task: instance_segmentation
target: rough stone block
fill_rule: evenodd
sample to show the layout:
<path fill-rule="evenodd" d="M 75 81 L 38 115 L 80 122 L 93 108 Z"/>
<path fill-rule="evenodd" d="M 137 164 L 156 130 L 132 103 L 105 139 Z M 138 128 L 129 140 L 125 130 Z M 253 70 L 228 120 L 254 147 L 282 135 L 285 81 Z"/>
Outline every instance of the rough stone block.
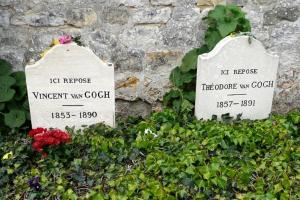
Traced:
<path fill-rule="evenodd" d="M 283 20 L 288 20 L 286 21 L 294 22 L 299 18 L 300 12 L 299 8 L 297 7 L 279 7 L 272 10 L 265 12 L 264 17 L 264 25 L 274 25 Z"/>
<path fill-rule="evenodd" d="M 106 7 L 103 9 L 102 18 L 101 16 L 100 20 L 103 20 L 103 22 L 111 24 L 119 24 L 123 25 L 127 23 L 128 23 L 129 15 L 128 9 L 125 7 Z"/>
<path fill-rule="evenodd" d="M 133 14 L 132 21 L 135 24 L 162 24 L 167 23 L 171 16 L 171 8 L 167 7 L 168 8 L 159 8 L 143 9 L 139 9 Z"/>
<path fill-rule="evenodd" d="M 120 40 L 123 45 L 130 46 L 131 48 L 142 49 L 146 51 L 150 51 L 154 49 L 162 49 L 163 47 L 163 38 L 161 33 L 159 27 L 155 26 L 137 26 L 129 30 L 124 30 L 124 32 L 120 34 L 119 39 L 120 37 Z"/>
<path fill-rule="evenodd" d="M 72 25 L 76 27 L 80 27 L 92 25 L 92 24 L 96 23 L 97 19 L 97 15 L 93 9 L 89 8 L 85 8 L 81 9 L 73 9 L 68 11 L 67 14 L 67 20 L 68 24 Z"/>
<path fill-rule="evenodd" d="M 149 4 L 149 1 L 147 0 L 120 0 L 120 5 L 123 5 L 127 7 L 141 7 L 145 6 Z"/>
<path fill-rule="evenodd" d="M 11 13 L 9 11 L 5 10 L 0 10 L 0 26 L 4 27 L 8 27 L 10 23 L 10 21 Z"/>
<path fill-rule="evenodd" d="M 203 9 L 206 8 L 215 6 L 219 4 L 225 4 L 226 2 L 226 0 L 198 0 L 197 2 L 197 6 L 198 6 Z"/>
<path fill-rule="evenodd" d="M 44 11 L 46 12 L 34 13 L 29 12 L 22 15 L 17 15 L 12 17 L 11 23 L 14 25 L 28 25 L 36 27 L 59 26 L 61 26 L 65 24 L 65 18 L 63 14 L 55 12 L 49 11 Z"/>
<path fill-rule="evenodd" d="M 176 0 L 150 0 L 151 4 L 157 6 L 163 6 L 161 5 L 166 6 L 174 5 L 176 2 Z"/>

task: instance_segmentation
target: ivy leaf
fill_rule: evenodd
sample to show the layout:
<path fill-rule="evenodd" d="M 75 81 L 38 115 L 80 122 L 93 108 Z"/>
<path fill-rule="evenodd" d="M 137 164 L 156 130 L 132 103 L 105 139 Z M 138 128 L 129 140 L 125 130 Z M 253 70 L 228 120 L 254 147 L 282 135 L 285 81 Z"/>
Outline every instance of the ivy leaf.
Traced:
<path fill-rule="evenodd" d="M 217 185 L 221 187 L 222 189 L 226 189 L 227 185 L 227 178 L 224 176 L 223 176 L 217 179 Z"/>
<path fill-rule="evenodd" d="M 183 83 L 181 79 L 181 71 L 179 67 L 177 67 L 173 69 L 170 75 L 170 80 L 174 85 L 178 87 L 182 86 Z"/>
<path fill-rule="evenodd" d="M 182 60 L 182 65 L 180 66 L 180 70 L 183 72 L 187 72 L 192 70 L 196 70 L 197 68 L 198 56 L 209 51 L 206 45 L 201 46 L 203 47 L 197 48 L 196 48 L 190 51 L 186 54 Z"/>
<path fill-rule="evenodd" d="M 194 106 L 192 103 L 185 99 L 183 99 L 181 106 L 181 112 L 188 112 L 193 110 Z"/>
<path fill-rule="evenodd" d="M 26 119 L 25 113 L 21 110 L 11 110 L 9 113 L 5 114 L 4 113 L 4 118 L 5 124 L 11 128 L 15 128 L 20 127 L 25 123 Z"/>
<path fill-rule="evenodd" d="M 204 45 L 199 48 L 197 48 L 197 51 L 198 55 L 205 54 L 203 53 L 208 53 L 209 51 L 208 47 L 206 46 L 208 45 Z"/>
<path fill-rule="evenodd" d="M 196 77 L 196 73 L 194 72 L 187 72 L 185 73 L 181 71 L 179 67 L 177 67 L 173 70 L 172 71 L 170 77 L 171 82 L 177 87 L 182 87 L 185 83 L 189 83 L 193 81 Z"/>
<path fill-rule="evenodd" d="M 12 100 L 8 102 L 7 101 L 6 105 L 9 110 L 18 110 L 23 108 L 21 104 L 18 104 L 20 103 L 14 100 Z"/>
<path fill-rule="evenodd" d="M 193 82 L 194 79 L 195 81 L 196 77 L 196 73 L 194 71 L 193 69 L 193 71 L 186 73 L 181 74 L 181 79 L 183 83 L 189 83 Z"/>
<path fill-rule="evenodd" d="M 208 18 L 215 19 L 213 20 L 219 21 L 223 19 L 225 14 L 226 14 L 226 7 L 222 5 L 217 5 L 214 10 L 211 10 L 208 14 L 207 18 Z"/>
<path fill-rule="evenodd" d="M 12 77 L 14 77 L 16 81 L 16 85 L 19 86 L 26 86 L 26 80 L 25 73 L 21 71 L 16 72 L 12 73 Z"/>
<path fill-rule="evenodd" d="M 244 18 L 240 18 L 239 20 L 238 18 L 238 24 L 236 30 L 238 32 L 251 32 L 251 25 L 249 20 Z"/>
<path fill-rule="evenodd" d="M 31 116 L 29 111 L 26 111 L 25 115 L 27 120 L 31 121 L 29 120 L 31 120 Z"/>
<path fill-rule="evenodd" d="M 245 13 L 241 10 L 241 8 L 233 4 L 229 5 L 227 5 L 227 9 L 230 11 L 231 17 L 232 15 L 235 19 L 239 18 L 243 18 L 245 17 Z"/>
<path fill-rule="evenodd" d="M 193 187 L 194 186 L 194 182 L 193 179 L 189 178 L 183 178 L 182 183 L 184 185 L 189 187 Z"/>
<path fill-rule="evenodd" d="M 232 21 L 226 22 L 224 21 L 223 23 L 219 23 L 217 27 L 218 30 L 221 36 L 222 37 L 224 38 L 225 37 L 230 34 L 230 33 L 235 32 L 236 28 L 238 24 L 239 23 L 235 20 L 230 20 Z"/>
<path fill-rule="evenodd" d="M 246 171 L 243 170 L 239 175 L 239 177 L 238 175 L 240 182 L 241 180 L 240 184 L 244 185 L 248 185 L 251 179 L 251 175 L 252 175 L 250 172 Z"/>
<path fill-rule="evenodd" d="M 212 29 L 208 29 L 205 36 L 205 41 L 207 46 L 209 50 L 212 50 L 215 46 L 222 38 L 222 37 L 219 32 L 219 31 Z"/>
<path fill-rule="evenodd" d="M 274 188 L 274 192 L 277 193 L 281 191 L 282 189 L 283 191 L 283 188 L 281 184 L 279 183 L 275 185 Z"/>
<path fill-rule="evenodd" d="M 12 77 L 14 77 L 16 81 L 15 85 L 17 86 L 15 87 L 14 88 L 16 91 L 15 99 L 19 101 L 23 99 L 22 98 L 27 94 L 26 82 L 25 73 L 20 71 L 21 72 L 16 72 L 12 73 Z"/>
<path fill-rule="evenodd" d="M 11 64 L 6 61 L 7 60 L 0 59 L 0 76 L 9 75 L 11 72 L 12 67 Z"/>
<path fill-rule="evenodd" d="M 206 171 L 203 175 L 204 179 L 208 180 L 208 178 L 209 180 L 211 176 L 210 171 Z"/>
<path fill-rule="evenodd" d="M 10 87 L 16 83 L 16 80 L 13 78 L 9 76 L 0 76 L 0 86 L 5 87 Z"/>
<path fill-rule="evenodd" d="M 300 124 L 300 115 L 295 112 L 291 112 L 290 114 L 289 112 L 287 119 L 288 117 L 288 121 L 289 120 L 294 124 Z"/>
<path fill-rule="evenodd" d="M 28 99 L 26 99 L 23 104 L 24 105 L 22 105 L 24 109 L 29 110 L 29 103 Z"/>
<path fill-rule="evenodd" d="M 194 91 L 191 91 L 187 92 L 183 92 L 184 99 L 190 100 L 189 101 L 194 103 L 195 102 L 196 92 Z"/>
<path fill-rule="evenodd" d="M 5 103 L 0 103 L 0 111 L 4 110 L 5 106 Z"/>
<path fill-rule="evenodd" d="M 181 96 L 181 92 L 182 91 L 173 89 L 167 93 L 166 94 L 164 97 L 163 101 L 166 106 L 168 102 L 170 102 L 171 99 L 176 99 L 180 97 Z"/>
<path fill-rule="evenodd" d="M 285 193 L 281 193 L 280 196 L 280 200 L 287 200 L 291 199 L 288 193 L 284 192 Z M 298 194 L 298 196 L 299 196 L 299 195 Z"/>
<path fill-rule="evenodd" d="M 25 96 L 27 93 L 27 89 L 25 85 L 24 86 L 20 86 L 16 88 L 15 87 L 16 92 L 15 99 L 18 101 L 22 100 Z"/>
<path fill-rule="evenodd" d="M 10 88 L 15 82 L 15 79 L 9 76 L 0 76 L 0 102 L 6 102 L 12 99 L 15 94 L 15 92 L 14 90 Z"/>
<path fill-rule="evenodd" d="M 11 151 L 3 155 L 2 160 L 8 160 L 13 158 L 13 152 Z"/>
<path fill-rule="evenodd" d="M 181 103 L 182 103 L 181 99 L 175 99 L 173 102 L 173 109 L 178 112 L 180 112 L 181 107 Z"/>
<path fill-rule="evenodd" d="M 197 69 L 197 65 L 198 55 L 199 55 L 198 53 L 198 49 L 194 49 L 190 51 L 183 57 L 182 61 L 182 65 L 180 66 L 180 70 L 182 70 L 182 72 L 187 72 L 193 69 Z"/>

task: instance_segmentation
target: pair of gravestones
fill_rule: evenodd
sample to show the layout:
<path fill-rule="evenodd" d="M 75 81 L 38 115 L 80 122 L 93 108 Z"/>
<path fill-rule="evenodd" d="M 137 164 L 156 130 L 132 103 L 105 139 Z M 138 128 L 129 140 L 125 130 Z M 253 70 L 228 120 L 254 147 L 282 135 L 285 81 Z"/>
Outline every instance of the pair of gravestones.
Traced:
<path fill-rule="evenodd" d="M 64 129 L 65 127 L 74 125 L 78 128 L 82 125 L 89 125 L 102 122 L 114 127 L 115 121 L 115 105 L 114 72 L 113 65 L 105 63 L 98 58 L 94 53 L 87 48 L 78 46 L 73 44 L 56 45 L 47 53 L 45 57 L 33 65 L 27 66 L 25 70 L 30 108 L 31 118 L 33 128 L 40 127 L 51 127 Z M 267 118 L 271 111 L 273 95 L 276 82 L 276 77 L 278 65 L 278 58 L 269 55 L 259 41 L 253 40 L 250 44 L 248 36 L 228 37 L 222 40 L 210 53 L 199 56 L 198 63 L 195 114 L 198 119 L 211 119 L 212 115 L 220 116 L 229 112 L 232 116 L 242 114 L 242 118 L 251 119 L 260 119 Z"/>

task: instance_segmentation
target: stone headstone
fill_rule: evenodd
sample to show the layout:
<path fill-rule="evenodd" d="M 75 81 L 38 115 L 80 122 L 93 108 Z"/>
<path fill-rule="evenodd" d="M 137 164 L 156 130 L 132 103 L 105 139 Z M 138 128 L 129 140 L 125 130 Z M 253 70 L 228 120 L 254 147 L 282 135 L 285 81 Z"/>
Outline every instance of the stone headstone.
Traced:
<path fill-rule="evenodd" d="M 115 104 L 114 81 L 114 70 L 113 66 L 102 61 L 89 49 L 79 46 L 72 42 L 71 44 L 57 45 L 50 49 L 45 56 L 35 64 L 26 66 L 25 70 L 32 125 L 33 127 L 58 128 L 63 129 L 67 126 L 79 128 L 83 125 L 89 125 L 102 122 L 110 126 L 114 126 L 115 120 Z"/>
<path fill-rule="evenodd" d="M 276 86 L 276 78 L 279 59 L 275 56 L 269 55 L 266 51 L 261 42 L 255 39 L 244 36 L 234 37 L 228 36 L 218 43 L 216 47 L 209 53 L 198 56 L 197 80 L 196 95 L 195 114 L 198 119 L 211 119 L 213 115 L 218 116 L 218 120 L 224 114 L 228 113 L 234 117 L 242 113 L 242 119 L 263 119 L 268 117 L 271 111 L 274 89 Z"/>

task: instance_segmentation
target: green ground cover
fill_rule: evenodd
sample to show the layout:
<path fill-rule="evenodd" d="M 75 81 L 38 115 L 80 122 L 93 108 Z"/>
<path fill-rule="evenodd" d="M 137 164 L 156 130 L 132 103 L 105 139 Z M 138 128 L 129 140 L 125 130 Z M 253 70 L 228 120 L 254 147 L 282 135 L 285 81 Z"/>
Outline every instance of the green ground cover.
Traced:
<path fill-rule="evenodd" d="M 114 129 L 101 124 L 88 127 L 80 131 L 69 130 L 72 137 L 72 142 L 56 147 L 46 149 L 48 157 L 42 158 L 41 154 L 31 148 L 32 139 L 22 129 L 16 132 L 0 132 L 0 199 L 170 199 L 300 199 L 300 193 L 300 112 L 296 111 L 285 115 L 275 115 L 266 120 L 248 121 L 230 121 L 224 122 L 212 121 L 201 121 L 191 118 L 185 121 L 173 111 L 167 109 L 160 113 L 154 113 L 146 120 L 131 118 L 122 122 Z"/>

